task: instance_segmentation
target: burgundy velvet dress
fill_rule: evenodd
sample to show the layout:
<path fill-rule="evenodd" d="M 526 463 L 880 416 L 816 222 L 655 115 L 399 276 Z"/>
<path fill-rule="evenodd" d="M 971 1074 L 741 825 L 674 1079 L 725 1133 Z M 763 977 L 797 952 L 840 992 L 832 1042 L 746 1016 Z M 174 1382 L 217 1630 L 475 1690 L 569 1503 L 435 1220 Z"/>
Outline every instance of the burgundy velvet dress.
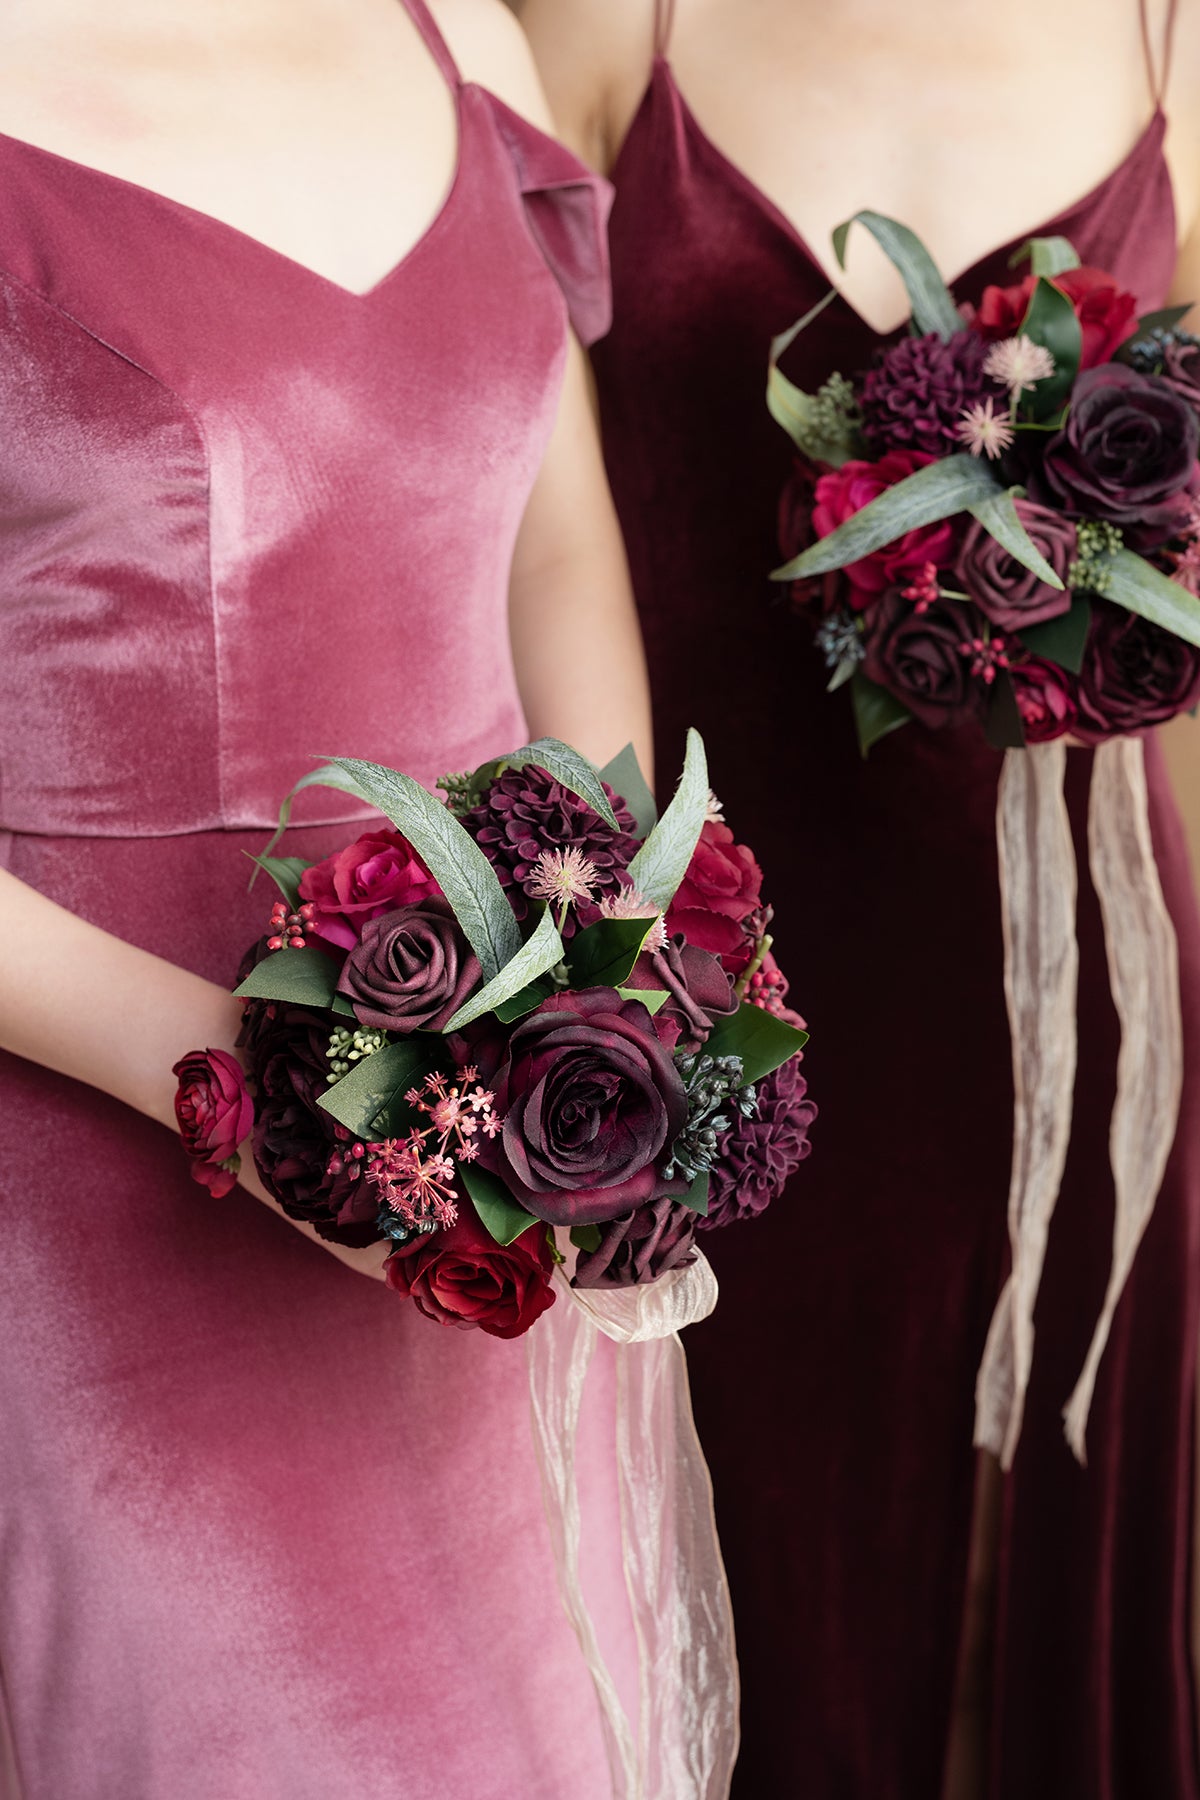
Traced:
<path fill-rule="evenodd" d="M 860 760 L 845 696 L 826 696 L 823 662 L 765 577 L 777 561 L 776 510 L 792 450 L 764 406 L 769 341 L 827 293 L 828 282 L 792 227 L 701 132 L 661 55 L 617 166 L 612 238 L 616 328 L 594 353 L 609 470 L 628 541 L 649 652 L 662 769 L 676 768 L 687 723 L 705 733 L 714 787 L 761 860 L 777 911 L 778 949 L 813 1033 L 806 1066 L 820 1108 L 812 1158 L 760 1224 L 705 1241 L 722 1287 L 718 1314 L 687 1336 L 695 1412 L 710 1464 L 738 1627 L 744 1744 L 734 1794 L 746 1800 L 937 1800 L 962 1621 L 974 1474 L 972 1387 L 1005 1268 L 1012 1095 L 994 829 L 999 758 L 974 735 L 903 730 Z M 1177 1147 L 1101 1369 L 1089 1432 L 1090 1468 L 1075 1466 L 1059 1415 L 1082 1365 L 1109 1272 L 1113 1196 L 1106 1146 L 1119 1043 L 1083 832 L 1091 755 L 1071 754 L 1068 791 L 1080 862 L 1080 1055 L 1071 1159 L 1050 1236 L 1023 1437 L 1004 1498 L 989 1794 L 1007 1800 L 1196 1800 L 1197 1776 L 1187 1643 L 1193 1401 L 1200 1279 L 1200 935 L 1181 832 L 1155 742 L 1147 747 L 1155 847 L 1180 942 L 1188 1067 Z M 1162 304 L 1174 264 L 1174 221 L 1160 110 L 1112 176 L 1047 226 L 1153 306 Z M 786 366 L 803 388 L 868 363 L 878 340 L 840 298 L 799 339 Z M 1009 279 L 1007 243 L 955 281 L 961 299 Z"/>
<path fill-rule="evenodd" d="M 0 143 L 0 854 L 12 873 L 111 932 L 224 983 L 272 904 L 262 883 L 248 895 L 246 852 L 261 849 L 281 796 L 319 753 L 343 750 L 405 767 L 426 781 L 524 741 L 507 631 L 507 577 L 516 530 L 555 417 L 571 309 L 586 337 L 605 325 L 604 185 L 481 88 L 460 82 L 419 0 L 407 4 L 457 94 L 460 166 L 443 209 L 409 255 L 369 292 L 358 296 L 206 214 L 8 137 Z M 351 1272 L 240 1191 L 217 1203 L 191 1180 L 170 1134 L 96 1092 L 8 1056 L 0 1059 L 0 1664 L 22 1800 L 601 1800 L 610 1790 L 595 1700 L 556 1590 L 532 1441 L 523 1345 L 436 1327 L 384 1287 Z M 603 1362 L 580 1464 L 601 1630 L 622 1594 Z M 321 856 L 354 834 L 345 797 L 311 791 L 287 849 Z"/>

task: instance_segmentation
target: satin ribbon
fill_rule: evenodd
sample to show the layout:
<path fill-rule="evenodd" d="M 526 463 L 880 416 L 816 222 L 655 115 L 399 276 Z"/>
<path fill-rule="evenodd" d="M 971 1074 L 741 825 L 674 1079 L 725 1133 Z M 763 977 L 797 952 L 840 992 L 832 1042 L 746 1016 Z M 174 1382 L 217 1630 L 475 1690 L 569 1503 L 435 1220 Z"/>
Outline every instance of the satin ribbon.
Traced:
<path fill-rule="evenodd" d="M 738 1682 L 731 1607 L 713 1514 L 711 1482 L 694 1426 L 680 1329 L 713 1311 L 717 1283 L 704 1256 L 694 1262 L 650 1284 L 617 1290 L 575 1290 L 557 1270 L 558 1300 L 526 1338 L 534 1435 L 561 1595 L 596 1689 L 611 1772 L 613 1800 L 726 1800 L 738 1747 Z M 618 1343 L 616 1443 L 623 1561 L 638 1649 L 639 1681 L 638 1724 L 635 1732 L 602 1655 L 582 1589 L 579 1565 L 581 1522 L 574 1450 L 586 1376 L 600 1332 Z"/>
<path fill-rule="evenodd" d="M 1019 1439 L 1035 1344 L 1033 1318 L 1050 1224 L 1062 1177 L 1070 1135 L 1076 1056 L 1077 942 L 1075 928 L 1077 871 L 1063 788 L 1068 750 L 1059 742 L 1006 752 L 997 805 L 997 836 L 1005 954 L 1005 986 L 1012 1043 L 1015 1104 L 1008 1219 L 1012 1269 L 995 1309 L 977 1382 L 975 1440 L 1010 1469 Z M 1112 1265 L 1105 1300 L 1079 1382 L 1064 1411 L 1067 1441 L 1080 1462 L 1085 1461 L 1085 1432 L 1095 1380 L 1116 1307 L 1157 1195 L 1175 1134 L 1182 1086 L 1182 1040 L 1176 939 L 1164 902 L 1150 835 L 1142 739 L 1123 736 L 1101 746 L 1095 753 L 1089 811 L 1089 861 L 1104 922 L 1110 981 L 1122 1032 L 1110 1142 L 1115 1198 Z"/>

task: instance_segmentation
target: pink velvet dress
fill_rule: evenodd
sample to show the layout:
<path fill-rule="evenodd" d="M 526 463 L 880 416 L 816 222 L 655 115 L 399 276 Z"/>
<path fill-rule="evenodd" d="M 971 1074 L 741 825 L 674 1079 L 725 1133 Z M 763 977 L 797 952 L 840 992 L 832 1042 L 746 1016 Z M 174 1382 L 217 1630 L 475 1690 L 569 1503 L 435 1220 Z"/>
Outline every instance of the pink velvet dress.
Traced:
<path fill-rule="evenodd" d="M 0 856 L 14 875 L 107 930 L 224 983 L 272 904 L 246 877 L 283 794 L 319 753 L 344 751 L 401 766 L 427 781 L 525 741 L 505 619 L 513 538 L 554 420 L 571 314 L 585 338 L 607 323 L 602 184 L 483 89 L 460 82 L 420 0 L 406 1 L 458 96 L 459 168 L 441 212 L 408 256 L 360 297 L 203 213 L 8 137 L 0 144 Z M 531 1435 L 524 1346 L 437 1327 L 384 1287 L 352 1273 L 238 1190 L 218 1203 L 191 1181 L 171 1135 L 98 1093 L 9 1056 L 0 1058 L 0 1665 L 22 1800 L 600 1800 L 610 1789 L 593 1692 L 557 1595 Z M 580 1450 L 596 1611 L 623 1672 L 616 1506 L 603 1356 Z M 353 836 L 351 802 L 310 792 L 285 849 L 317 857 Z"/>
<path fill-rule="evenodd" d="M 792 226 L 704 134 L 675 83 L 663 32 L 648 88 L 613 175 L 614 330 L 594 352 L 609 470 L 626 534 L 650 660 L 660 767 L 676 767 L 685 726 L 704 731 L 714 787 L 761 859 L 777 913 L 777 947 L 813 1032 L 805 1063 L 821 1108 L 811 1159 L 760 1223 L 705 1239 L 722 1291 L 717 1316 L 687 1333 L 694 1408 L 712 1476 L 738 1631 L 744 1729 L 735 1800 L 937 1800 L 947 1739 L 964 1602 L 975 1462 L 971 1446 L 975 1376 L 1005 1270 L 1012 1099 L 994 821 L 1000 758 L 975 734 L 899 731 L 861 761 L 844 696 L 827 696 L 823 661 L 766 576 L 779 559 L 776 514 L 792 451 L 763 401 L 770 341 L 828 293 L 828 280 Z M 1176 1148 L 1100 1369 L 1083 1471 L 1064 1444 L 1061 1411 L 1081 1369 L 1108 1278 L 1114 1200 L 1107 1145 L 1119 1042 L 1084 834 L 1091 754 L 1071 752 L 1068 789 L 1080 871 L 1080 1049 L 1072 1145 L 1037 1306 L 1033 1378 L 1016 1465 L 1005 1483 L 994 1660 L 984 1677 L 993 1724 L 989 1800 L 1196 1800 L 1200 1794 L 1188 1649 L 1193 1417 L 1200 1296 L 1200 936 L 1184 844 L 1156 742 L 1146 746 L 1154 845 L 1179 940 L 1185 1028 L 1185 1089 Z M 1107 269 L 1149 309 L 1163 304 L 1175 261 L 1175 223 L 1159 108 L 1118 169 L 1042 231 L 1069 236 L 1084 261 Z M 803 389 L 868 365 L 879 339 L 840 298 L 796 342 L 785 366 Z M 955 280 L 960 299 L 1012 280 L 1009 242 Z"/>

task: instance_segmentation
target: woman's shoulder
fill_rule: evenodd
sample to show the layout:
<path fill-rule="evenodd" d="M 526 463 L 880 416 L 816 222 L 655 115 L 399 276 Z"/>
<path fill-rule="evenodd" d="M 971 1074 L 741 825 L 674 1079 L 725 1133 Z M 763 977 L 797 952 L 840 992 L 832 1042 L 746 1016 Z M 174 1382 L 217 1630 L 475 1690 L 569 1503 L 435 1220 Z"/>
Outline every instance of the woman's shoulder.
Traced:
<path fill-rule="evenodd" d="M 528 40 L 505 0 L 427 0 L 429 10 L 444 36 L 465 81 L 481 85 L 542 130 L 553 131 L 550 113 Z"/>

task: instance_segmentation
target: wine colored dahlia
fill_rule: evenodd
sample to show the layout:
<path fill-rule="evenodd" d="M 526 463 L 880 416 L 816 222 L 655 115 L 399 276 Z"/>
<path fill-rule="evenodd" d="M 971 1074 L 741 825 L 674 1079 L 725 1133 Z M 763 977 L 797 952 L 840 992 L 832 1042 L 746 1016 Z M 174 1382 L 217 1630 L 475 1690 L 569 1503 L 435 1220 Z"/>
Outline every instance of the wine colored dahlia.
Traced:
<path fill-rule="evenodd" d="M 637 850 L 633 817 L 620 798 L 605 786 L 620 827 L 615 833 L 589 805 L 540 768 L 531 765 L 505 772 L 492 785 L 483 800 L 460 820 L 493 866 L 518 919 L 526 918 L 530 900 L 543 894 L 547 854 L 577 852 L 577 862 L 589 864 L 588 883 L 597 902 L 623 885 L 619 877 Z M 568 935 L 574 921 L 568 916 Z"/>
<path fill-rule="evenodd" d="M 944 341 L 935 333 L 905 338 L 881 353 L 875 367 L 865 376 L 862 386 L 863 434 L 875 455 L 894 449 L 908 449 L 941 456 L 961 450 L 958 428 L 964 412 L 992 397 L 998 401 L 1004 398 L 1004 388 L 984 372 L 989 347 L 976 333 L 965 330 Z"/>
<path fill-rule="evenodd" d="M 807 1084 L 797 1058 L 791 1058 L 757 1084 L 758 1106 L 753 1117 L 739 1117 L 719 1141 L 717 1159 L 711 1173 L 708 1213 L 696 1219 L 698 1228 L 707 1229 L 758 1216 L 777 1196 L 811 1150 L 810 1128 L 817 1115 L 816 1105 L 807 1098 Z"/>

